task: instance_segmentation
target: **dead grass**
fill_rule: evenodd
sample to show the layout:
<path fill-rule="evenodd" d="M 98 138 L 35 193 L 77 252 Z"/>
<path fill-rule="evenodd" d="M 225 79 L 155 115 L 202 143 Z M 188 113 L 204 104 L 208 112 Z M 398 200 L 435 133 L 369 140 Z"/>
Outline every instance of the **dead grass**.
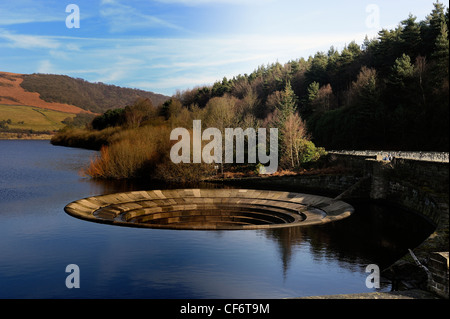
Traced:
<path fill-rule="evenodd" d="M 95 178 L 125 179 L 128 178 L 142 178 L 147 176 L 151 173 L 161 160 L 164 154 L 168 153 L 169 130 L 164 127 L 142 127 L 135 129 L 122 131 L 111 137 L 109 145 L 101 148 L 99 156 L 92 160 L 90 166 L 82 172 L 86 175 Z"/>
<path fill-rule="evenodd" d="M 186 183 L 199 181 L 216 173 L 214 165 L 208 164 L 174 164 L 170 159 L 170 150 L 174 142 L 170 141 L 170 129 L 166 126 L 146 126 L 134 129 L 122 130 L 110 138 L 110 144 L 101 148 L 100 154 L 93 159 L 90 164 L 81 174 L 94 178 L 113 179 L 148 179 Z"/>

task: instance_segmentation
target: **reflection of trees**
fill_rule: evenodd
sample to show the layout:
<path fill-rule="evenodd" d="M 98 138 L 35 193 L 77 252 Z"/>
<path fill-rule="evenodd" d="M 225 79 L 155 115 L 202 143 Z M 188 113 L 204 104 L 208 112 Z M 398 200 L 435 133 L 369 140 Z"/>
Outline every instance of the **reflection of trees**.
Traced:
<path fill-rule="evenodd" d="M 301 245 L 304 240 L 303 236 L 303 232 L 304 228 L 300 227 L 290 227 L 286 228 L 279 228 L 269 229 L 264 231 L 267 238 L 272 239 L 279 244 L 279 248 L 281 256 L 283 267 L 283 274 L 285 275 L 289 267 L 289 265 L 293 252 L 293 248 Z"/>
<path fill-rule="evenodd" d="M 312 257 L 316 260 L 325 260 L 338 263 L 340 267 L 354 270 L 355 265 L 366 265 L 371 263 L 378 264 L 381 269 L 387 267 L 405 254 L 408 248 L 413 248 L 420 244 L 432 231 L 432 227 L 427 225 L 421 217 L 385 205 L 365 204 L 357 204 L 355 208 L 355 213 L 350 217 L 344 220 L 319 226 L 301 227 L 278 229 L 270 229 L 265 231 L 266 237 L 272 239 L 278 243 L 284 272 L 289 268 L 289 263 L 295 251 L 295 248 L 307 243 Z"/>
<path fill-rule="evenodd" d="M 264 235 L 278 244 L 284 275 L 289 268 L 290 262 L 297 249 L 305 245 L 309 248 L 311 256 L 317 261 L 323 260 L 338 263 L 340 267 L 352 270 L 358 265 L 377 264 L 383 269 L 389 266 L 406 253 L 408 248 L 415 248 L 432 233 L 433 229 L 422 217 L 391 206 L 379 203 L 351 203 L 355 208 L 355 213 L 348 218 L 337 222 L 318 226 L 280 228 L 261 230 Z M 199 188 L 233 188 L 237 186 L 211 183 L 197 183 L 193 185 L 188 185 L 148 182 L 88 180 L 91 186 L 90 193 L 95 194 L 103 194 L 136 190 L 188 188 L 192 187 Z M 222 236 L 221 232 L 216 232 L 217 236 Z"/>

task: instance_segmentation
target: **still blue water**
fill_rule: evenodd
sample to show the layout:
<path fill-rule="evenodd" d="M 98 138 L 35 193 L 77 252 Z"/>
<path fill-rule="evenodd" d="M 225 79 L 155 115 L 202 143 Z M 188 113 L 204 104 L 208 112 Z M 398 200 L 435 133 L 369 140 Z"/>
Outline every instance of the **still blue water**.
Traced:
<path fill-rule="evenodd" d="M 86 150 L 53 146 L 47 141 L 4 141 L 0 142 L 0 298 L 285 298 L 328 294 L 370 292 L 365 283 L 368 274 L 364 271 L 368 264 L 389 265 L 402 255 L 414 236 L 396 236 L 398 231 L 376 221 L 381 209 L 359 208 L 355 215 L 344 221 L 326 226 L 277 230 L 223 231 L 187 231 L 131 228 L 92 223 L 74 218 L 66 214 L 62 208 L 71 201 L 90 196 L 136 189 L 166 187 L 161 185 L 134 185 L 130 183 L 112 183 L 93 181 L 80 175 L 80 170 L 88 164 L 96 152 Z M 65 283 L 68 274 L 65 270 L 68 264 L 77 264 L 80 270 L 80 288 L 67 289 Z M 390 290 L 390 283 L 382 283 L 381 291 Z"/>

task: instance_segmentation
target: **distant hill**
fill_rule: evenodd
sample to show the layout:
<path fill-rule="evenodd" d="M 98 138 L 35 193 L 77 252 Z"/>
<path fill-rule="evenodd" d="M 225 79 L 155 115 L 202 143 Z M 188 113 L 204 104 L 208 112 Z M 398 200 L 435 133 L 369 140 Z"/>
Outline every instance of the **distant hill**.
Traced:
<path fill-rule="evenodd" d="M 125 88 L 101 83 L 91 83 L 81 79 L 77 79 L 62 75 L 38 74 L 29 75 L 5 72 L 0 72 L 0 132 L 11 134 L 51 133 L 62 128 L 69 122 L 76 121 L 89 121 L 97 114 L 103 113 L 109 109 L 122 108 L 135 102 L 139 98 L 149 98 L 155 107 L 167 100 L 167 96 L 141 90 Z"/>
<path fill-rule="evenodd" d="M 41 99 L 47 102 L 56 102 L 69 104 L 96 113 L 102 113 L 109 109 L 123 107 L 132 103 L 138 98 L 149 98 L 155 106 L 167 101 L 168 97 L 163 95 L 143 90 L 127 88 L 101 83 L 92 83 L 84 80 L 63 75 L 43 74 L 32 74 L 30 75 L 24 75 L 21 85 L 26 91 L 39 93 Z"/>
<path fill-rule="evenodd" d="M 0 105 L 20 105 L 31 106 L 74 114 L 83 113 L 102 113 L 109 109 L 123 107 L 132 103 L 139 97 L 145 98 L 149 98 L 155 106 L 159 105 L 170 97 L 138 89 L 125 88 L 113 85 L 109 85 L 102 83 L 92 83 L 84 80 L 63 75 L 43 74 L 23 74 L 0 72 Z"/>
<path fill-rule="evenodd" d="M 41 99 L 39 93 L 26 91 L 21 85 L 24 79 L 24 75 L 20 74 L 12 73 L 0 72 L 0 105 L 17 106 L 27 106 L 73 114 L 88 112 L 84 109 L 73 105 L 57 102 L 48 102 Z"/>

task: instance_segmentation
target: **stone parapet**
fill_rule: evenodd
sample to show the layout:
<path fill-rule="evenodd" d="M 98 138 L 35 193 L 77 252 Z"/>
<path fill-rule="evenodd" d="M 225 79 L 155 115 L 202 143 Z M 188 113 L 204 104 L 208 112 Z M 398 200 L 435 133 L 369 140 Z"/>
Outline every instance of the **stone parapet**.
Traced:
<path fill-rule="evenodd" d="M 340 151 L 336 150 L 337 151 L 329 151 L 328 154 L 344 155 L 357 156 L 376 159 L 377 157 L 382 158 L 386 156 L 390 155 L 395 158 L 407 159 L 414 160 L 434 162 L 440 162 L 449 163 L 449 152 L 417 152 L 395 151 L 374 151 L 366 150 L 362 151 L 352 150 L 344 150 Z"/>
<path fill-rule="evenodd" d="M 435 293 L 440 296 L 447 299 L 449 298 L 449 252 L 435 252 L 430 254 L 428 264 L 428 268 L 431 273 L 431 278 L 428 283 L 428 290 Z"/>

